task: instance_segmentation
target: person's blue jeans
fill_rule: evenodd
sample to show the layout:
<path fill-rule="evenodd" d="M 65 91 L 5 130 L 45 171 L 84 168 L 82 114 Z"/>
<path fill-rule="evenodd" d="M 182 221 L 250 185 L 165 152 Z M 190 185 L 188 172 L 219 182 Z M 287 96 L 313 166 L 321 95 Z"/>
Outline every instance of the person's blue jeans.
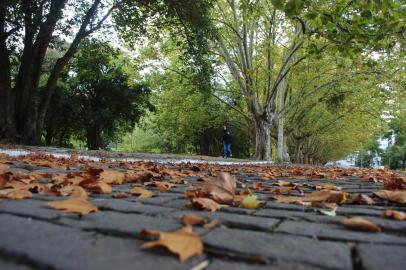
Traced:
<path fill-rule="evenodd" d="M 230 156 L 232 155 L 231 150 L 231 143 L 228 143 L 224 142 L 224 149 L 223 151 L 224 157 Z"/>

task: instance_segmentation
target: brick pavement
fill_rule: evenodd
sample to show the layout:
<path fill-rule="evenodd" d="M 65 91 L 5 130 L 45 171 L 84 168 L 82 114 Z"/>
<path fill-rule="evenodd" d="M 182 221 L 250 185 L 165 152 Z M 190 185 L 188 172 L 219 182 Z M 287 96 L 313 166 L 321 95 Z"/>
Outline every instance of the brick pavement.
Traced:
<path fill-rule="evenodd" d="M 406 222 L 386 219 L 381 216 L 384 209 L 390 208 L 406 211 L 406 206 L 378 204 L 373 206 L 365 205 L 342 205 L 337 210 L 337 216 L 327 216 L 319 213 L 316 209 L 299 205 L 281 204 L 271 200 L 266 192 L 255 192 L 266 203 L 259 209 L 252 210 L 235 207 L 225 207 L 214 213 L 196 210 L 186 205 L 188 201 L 182 192 L 190 186 L 199 184 L 197 177 L 188 177 L 189 185 L 179 185 L 165 193 L 159 193 L 157 197 L 142 199 L 133 196 L 123 199 L 113 199 L 110 194 L 102 195 L 93 194 L 90 198 L 91 202 L 99 208 L 98 212 L 83 216 L 60 212 L 46 207 L 45 203 L 50 200 L 58 200 L 64 198 L 35 194 L 31 199 L 17 200 L 0 200 L 0 269 L 20 270 L 39 269 L 85 269 L 90 270 L 117 269 L 191 269 L 204 261 L 208 262 L 207 269 L 213 270 L 228 269 L 285 269 L 390 270 L 405 269 L 404 258 L 406 254 Z M 204 255 L 192 258 L 183 264 L 173 255 L 162 249 L 141 250 L 140 246 L 147 239 L 138 233 L 144 228 L 167 231 L 181 227 L 180 217 L 188 212 L 206 217 L 209 221 L 218 219 L 223 226 L 213 229 L 196 228 L 201 235 L 205 246 Z M 381 183 L 365 182 L 355 176 L 332 182 L 348 193 L 363 193 L 368 194 L 383 188 Z M 376 233 L 353 231 L 343 227 L 340 222 L 344 217 L 361 216 L 382 227 L 382 232 Z M 15 161 L 10 163 L 10 170 L 17 172 L 45 171 L 49 173 L 60 173 L 62 169 L 53 169 Z M 236 175 L 239 180 L 248 183 L 254 180 L 266 185 L 270 183 L 251 173 L 238 172 Z M 329 179 L 293 179 L 288 180 L 299 183 L 332 183 Z M 131 184 L 113 185 L 113 191 L 121 192 L 131 189 Z"/>

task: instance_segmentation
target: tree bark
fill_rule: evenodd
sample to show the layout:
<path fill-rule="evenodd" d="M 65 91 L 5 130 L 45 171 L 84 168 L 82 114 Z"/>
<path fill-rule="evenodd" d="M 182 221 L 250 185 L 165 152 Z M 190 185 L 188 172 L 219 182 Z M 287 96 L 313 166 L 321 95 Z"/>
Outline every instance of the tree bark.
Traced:
<path fill-rule="evenodd" d="M 271 143 L 270 128 L 271 124 L 266 120 L 262 119 L 257 119 L 255 122 L 255 158 L 258 160 L 271 160 Z"/>

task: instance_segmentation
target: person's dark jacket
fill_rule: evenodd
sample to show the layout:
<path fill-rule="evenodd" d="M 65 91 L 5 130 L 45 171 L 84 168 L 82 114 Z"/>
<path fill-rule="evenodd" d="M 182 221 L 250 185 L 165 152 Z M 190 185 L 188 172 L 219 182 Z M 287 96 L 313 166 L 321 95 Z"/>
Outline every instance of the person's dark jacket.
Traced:
<path fill-rule="evenodd" d="M 227 129 L 228 130 L 223 130 L 223 141 L 228 144 L 231 144 L 232 142 L 232 137 L 231 132 Z"/>

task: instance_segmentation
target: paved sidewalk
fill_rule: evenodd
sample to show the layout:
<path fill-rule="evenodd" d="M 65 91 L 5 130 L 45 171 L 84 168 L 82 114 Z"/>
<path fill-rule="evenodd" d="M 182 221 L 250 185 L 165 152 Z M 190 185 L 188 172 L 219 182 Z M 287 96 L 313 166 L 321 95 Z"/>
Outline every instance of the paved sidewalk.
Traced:
<path fill-rule="evenodd" d="M 51 269 L 85 269 L 89 270 L 118 269 L 188 269 L 208 263 L 207 270 L 230 269 L 234 270 L 251 269 L 327 269 L 348 270 L 352 269 L 375 270 L 405 269 L 404 257 L 406 253 L 406 222 L 382 218 L 384 209 L 406 210 L 406 206 L 397 204 L 390 205 L 383 202 L 373 205 L 343 205 L 338 207 L 336 216 L 323 215 L 317 209 L 300 205 L 275 203 L 268 192 L 253 190 L 265 204 L 260 209 L 247 209 L 236 207 L 225 207 L 214 213 L 194 209 L 187 205 L 188 201 L 184 194 L 185 189 L 202 184 L 198 176 L 185 176 L 189 184 L 175 186 L 167 192 L 158 193 L 156 197 L 142 199 L 132 196 L 122 199 L 112 198 L 111 194 L 92 194 L 89 199 L 100 211 L 83 216 L 62 212 L 46 207 L 47 201 L 64 199 L 62 197 L 34 194 L 32 198 L 20 200 L 0 200 L 0 269 L 8 270 Z M 162 249 L 143 250 L 139 248 L 147 239 L 139 233 L 144 228 L 166 231 L 174 230 L 181 227 L 180 217 L 188 212 L 206 217 L 209 221 L 218 219 L 223 225 L 214 229 L 195 228 L 202 236 L 204 244 L 204 255 L 192 258 L 185 263 L 180 263 L 177 257 Z M 350 194 L 368 194 L 384 188 L 382 183 L 369 182 L 353 176 L 335 180 L 300 177 L 287 179 L 279 177 L 271 181 L 260 174 L 253 172 L 252 167 L 232 166 L 230 171 L 242 183 L 250 187 L 254 180 L 269 188 L 276 180 L 286 180 L 302 186 L 329 183 L 340 187 Z M 382 228 L 382 232 L 374 233 L 349 230 L 339 223 L 341 219 L 352 216 L 364 217 Z M 10 171 L 16 173 L 45 172 L 50 175 L 64 172 L 59 168 L 52 168 L 17 160 L 8 163 Z M 168 166 L 172 169 L 192 172 L 201 169 L 189 164 Z M 121 185 L 113 185 L 113 193 L 130 191 L 132 184 L 126 183 Z M 120 172 L 125 164 L 102 164 Z M 81 164 L 69 166 L 69 171 L 81 170 Z M 310 188 L 302 188 L 305 193 L 315 191 Z M 211 167 L 203 167 L 201 173 L 205 173 Z M 217 170 L 228 169 L 225 165 Z M 147 187 L 155 192 L 157 188 Z M 262 166 L 264 172 L 269 167 Z"/>

